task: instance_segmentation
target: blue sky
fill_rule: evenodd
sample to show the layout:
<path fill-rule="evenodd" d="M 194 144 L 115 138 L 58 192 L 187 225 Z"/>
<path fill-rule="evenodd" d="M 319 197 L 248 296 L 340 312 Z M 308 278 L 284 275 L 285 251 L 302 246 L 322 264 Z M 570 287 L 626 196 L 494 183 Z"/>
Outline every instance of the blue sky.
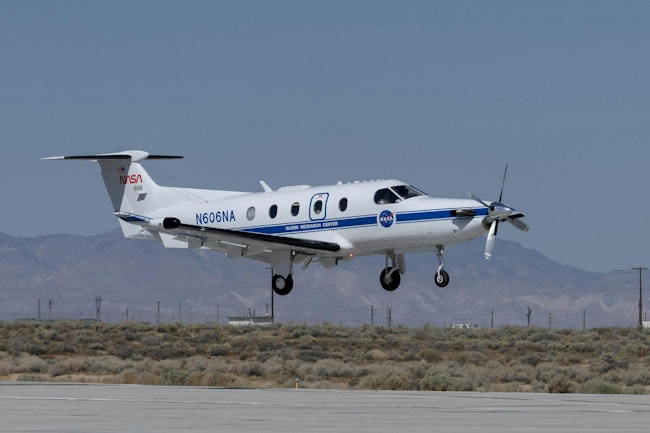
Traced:
<path fill-rule="evenodd" d="M 185 155 L 185 160 L 146 164 L 160 183 L 211 188 L 258 191 L 260 178 L 273 186 L 387 178 L 403 179 L 434 196 L 463 197 L 470 191 L 487 200 L 497 199 L 505 162 L 510 164 L 503 200 L 526 213 L 532 231 L 524 234 L 507 225 L 498 236 L 537 250 L 554 260 L 590 270 L 606 271 L 650 264 L 650 207 L 648 166 L 650 145 L 650 2 L 640 1 L 451 1 L 447 2 L 323 1 L 109 1 L 6 1 L 0 2 L 0 156 L 1 231 L 18 237 L 65 233 L 88 235 L 103 233 L 118 227 L 96 166 L 92 163 L 39 161 L 42 156 L 119 151 L 129 149 Z"/>

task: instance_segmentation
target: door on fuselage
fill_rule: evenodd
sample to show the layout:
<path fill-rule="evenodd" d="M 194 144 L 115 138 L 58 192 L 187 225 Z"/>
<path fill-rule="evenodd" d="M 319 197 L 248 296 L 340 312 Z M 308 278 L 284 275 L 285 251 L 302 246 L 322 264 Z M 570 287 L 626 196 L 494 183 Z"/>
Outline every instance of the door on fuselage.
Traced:
<path fill-rule="evenodd" d="M 326 217 L 326 207 L 329 196 L 329 193 L 319 193 L 314 195 L 311 199 L 309 216 L 312 221 L 324 220 Z"/>

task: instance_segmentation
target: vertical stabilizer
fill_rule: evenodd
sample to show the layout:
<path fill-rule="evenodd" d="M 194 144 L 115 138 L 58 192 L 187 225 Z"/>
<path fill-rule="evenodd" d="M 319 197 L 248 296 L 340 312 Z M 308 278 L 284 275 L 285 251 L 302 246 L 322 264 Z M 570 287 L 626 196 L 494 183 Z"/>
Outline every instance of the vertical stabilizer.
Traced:
<path fill-rule="evenodd" d="M 133 226 L 130 222 L 142 221 L 147 219 L 149 214 L 162 208 L 170 206 L 173 202 L 169 193 L 170 188 L 157 185 L 139 162 L 145 159 L 171 159 L 182 158 L 182 156 L 152 155 L 143 151 L 125 151 L 122 152 L 92 155 L 68 156 L 62 156 L 42 158 L 48 160 L 88 160 L 96 162 L 100 165 L 104 182 L 115 212 L 120 218 L 120 224 L 124 233 L 127 237 L 141 231 L 141 227 Z"/>

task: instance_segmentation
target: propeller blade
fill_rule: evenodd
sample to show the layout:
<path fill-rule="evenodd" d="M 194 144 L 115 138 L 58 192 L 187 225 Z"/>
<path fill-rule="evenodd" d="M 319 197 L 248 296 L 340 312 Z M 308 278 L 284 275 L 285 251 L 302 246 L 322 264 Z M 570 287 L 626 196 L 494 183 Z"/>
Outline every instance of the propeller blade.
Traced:
<path fill-rule="evenodd" d="M 486 203 L 478 197 L 473 194 L 474 193 L 469 193 L 471 199 L 472 199 L 479 202 L 480 203 L 485 206 L 488 207 L 491 205 Z"/>
<path fill-rule="evenodd" d="M 492 222 L 487 238 L 485 249 L 485 256 L 486 260 L 490 259 L 492 255 L 492 251 L 494 244 L 495 239 L 498 225 L 498 221 L 496 220 Z"/>
<path fill-rule="evenodd" d="M 516 218 L 508 217 L 507 219 L 512 225 L 518 229 L 523 231 L 526 232 L 529 230 L 529 226 L 525 223 Z"/>
<path fill-rule="evenodd" d="M 502 181 L 502 185 L 501 190 L 499 197 L 499 201 L 501 204 L 502 200 L 503 193 L 506 177 L 508 168 L 508 164 L 506 163 L 503 177 Z"/>

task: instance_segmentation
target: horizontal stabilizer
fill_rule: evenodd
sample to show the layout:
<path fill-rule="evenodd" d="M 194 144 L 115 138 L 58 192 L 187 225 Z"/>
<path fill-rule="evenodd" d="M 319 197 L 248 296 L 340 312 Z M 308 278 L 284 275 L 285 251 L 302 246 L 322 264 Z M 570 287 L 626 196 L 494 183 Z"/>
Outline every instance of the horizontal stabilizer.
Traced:
<path fill-rule="evenodd" d="M 130 159 L 133 162 L 138 162 L 147 159 L 178 159 L 183 158 L 183 156 L 175 155 L 152 155 L 144 151 L 133 150 L 131 151 L 125 151 L 121 152 L 90 155 L 55 156 L 51 157 L 42 158 L 42 160 L 86 160 L 95 161 L 124 160 Z"/>

